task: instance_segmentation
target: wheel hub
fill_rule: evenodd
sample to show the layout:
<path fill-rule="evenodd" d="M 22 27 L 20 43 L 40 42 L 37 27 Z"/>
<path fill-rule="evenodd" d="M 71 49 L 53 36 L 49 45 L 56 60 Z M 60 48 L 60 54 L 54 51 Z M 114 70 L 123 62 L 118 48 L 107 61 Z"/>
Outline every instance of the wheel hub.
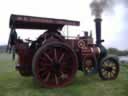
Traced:
<path fill-rule="evenodd" d="M 108 67 L 104 68 L 107 69 L 105 70 L 111 72 L 112 71 L 112 67 Z"/>
<path fill-rule="evenodd" d="M 60 69 L 60 66 L 59 62 L 55 61 L 53 61 L 53 68 L 56 72 L 57 71 Z"/>

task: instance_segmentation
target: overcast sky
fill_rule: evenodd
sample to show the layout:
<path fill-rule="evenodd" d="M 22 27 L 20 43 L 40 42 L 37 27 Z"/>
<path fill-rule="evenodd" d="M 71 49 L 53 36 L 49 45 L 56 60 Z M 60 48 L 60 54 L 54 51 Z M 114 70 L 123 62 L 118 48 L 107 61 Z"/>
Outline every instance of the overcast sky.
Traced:
<path fill-rule="evenodd" d="M 95 31 L 94 20 L 94 16 L 91 15 L 91 11 L 89 6 L 92 0 L 1 0 L 0 3 L 0 45 L 7 44 L 9 33 L 10 32 L 9 25 L 9 19 L 11 14 L 31 15 L 34 16 L 46 17 L 62 19 L 76 20 L 80 21 L 80 27 L 69 27 L 69 35 L 77 36 L 77 34 L 82 34 L 82 32 L 87 30 L 88 31 L 92 30 L 93 31 L 93 35 L 95 38 Z M 104 12 L 104 14 L 102 16 L 102 38 L 106 41 L 102 44 L 108 48 L 109 47 L 115 47 L 119 49 L 128 49 L 128 45 L 127 41 L 128 31 L 127 33 L 128 27 L 127 28 L 128 22 L 128 11 L 127 7 L 122 4 L 116 4 L 118 5 L 114 6 L 114 9 L 109 12 Z M 17 30 L 18 34 L 21 38 L 26 38 L 35 39 L 44 31 L 34 30 Z"/>

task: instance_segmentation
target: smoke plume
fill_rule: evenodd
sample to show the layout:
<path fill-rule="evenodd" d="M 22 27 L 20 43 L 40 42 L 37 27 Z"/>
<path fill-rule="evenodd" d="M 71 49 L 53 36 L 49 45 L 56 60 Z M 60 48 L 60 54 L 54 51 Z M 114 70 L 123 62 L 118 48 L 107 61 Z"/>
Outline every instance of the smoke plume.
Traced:
<path fill-rule="evenodd" d="M 92 16 L 93 14 L 96 18 L 100 18 L 102 14 L 105 10 L 106 11 L 112 12 L 109 10 L 112 10 L 116 4 L 121 4 L 125 7 L 128 8 L 128 0 L 93 0 L 91 4 L 90 5 L 91 10 L 92 12 Z"/>
<path fill-rule="evenodd" d="M 112 9 L 114 4 L 114 0 L 93 0 L 91 4 L 90 5 L 92 12 L 92 16 L 93 14 L 96 18 L 100 18 L 102 14 L 104 11 Z"/>

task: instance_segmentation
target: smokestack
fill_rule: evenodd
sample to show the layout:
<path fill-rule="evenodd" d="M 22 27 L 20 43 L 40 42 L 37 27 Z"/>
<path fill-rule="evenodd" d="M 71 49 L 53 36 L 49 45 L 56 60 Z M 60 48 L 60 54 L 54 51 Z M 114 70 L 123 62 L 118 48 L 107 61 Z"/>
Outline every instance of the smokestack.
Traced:
<path fill-rule="evenodd" d="M 95 21 L 96 35 L 96 45 L 100 46 L 102 41 L 101 38 L 101 23 L 102 19 L 101 18 L 97 18 L 93 21 Z"/>
<path fill-rule="evenodd" d="M 101 40 L 101 24 L 102 18 L 101 20 L 102 14 L 103 12 L 112 10 L 113 7 L 116 0 L 92 0 L 91 5 L 90 3 L 91 12 L 92 10 L 92 15 L 94 15 L 96 19 L 93 21 L 95 21 L 96 31 L 96 42 L 97 46 L 100 46 L 101 45 L 101 41 L 102 42 L 105 40 Z"/>

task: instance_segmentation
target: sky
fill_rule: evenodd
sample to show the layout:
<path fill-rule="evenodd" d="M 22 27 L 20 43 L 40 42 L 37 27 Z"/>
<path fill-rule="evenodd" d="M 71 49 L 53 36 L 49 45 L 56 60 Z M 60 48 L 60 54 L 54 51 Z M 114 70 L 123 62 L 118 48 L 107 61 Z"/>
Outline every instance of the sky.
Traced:
<path fill-rule="evenodd" d="M 9 36 L 10 31 L 9 27 L 9 23 L 10 15 L 12 14 L 16 14 L 33 16 L 44 17 L 60 19 L 64 19 L 75 20 L 80 21 L 80 25 L 81 26 L 77 27 L 68 26 L 68 31 L 70 36 L 77 36 L 78 34 L 83 35 L 83 32 L 86 31 L 91 31 L 93 32 L 93 36 L 95 39 L 95 28 L 94 19 L 95 17 L 91 15 L 90 2 L 91 4 L 92 0 L 1 0 L 0 3 L 0 45 L 4 45 L 7 44 Z M 102 14 L 102 39 L 103 39 L 106 41 L 102 44 L 106 47 L 108 48 L 110 47 L 114 47 L 123 50 L 128 49 L 128 43 L 126 43 L 127 41 L 128 31 L 127 33 L 128 27 L 127 28 L 128 22 L 128 11 L 127 7 L 120 3 L 117 3 L 113 8 L 113 10 L 111 10 L 107 11 Z M 19 37 L 24 39 L 27 38 L 34 40 L 43 32 L 45 31 L 41 30 L 19 30 L 20 29 L 16 30 L 17 32 Z M 66 25 L 65 28 L 63 30 L 62 34 L 65 35 L 67 34 Z"/>

